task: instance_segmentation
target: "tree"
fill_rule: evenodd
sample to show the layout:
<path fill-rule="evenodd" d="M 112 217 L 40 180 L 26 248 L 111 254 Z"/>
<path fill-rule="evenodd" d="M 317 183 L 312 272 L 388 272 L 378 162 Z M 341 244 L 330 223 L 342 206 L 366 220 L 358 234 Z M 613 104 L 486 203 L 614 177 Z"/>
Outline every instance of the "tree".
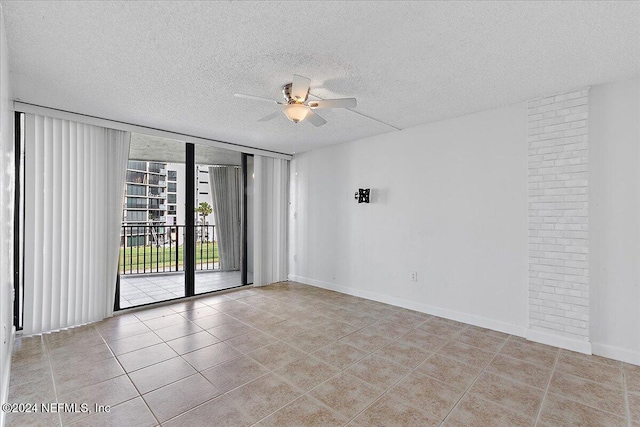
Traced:
<path fill-rule="evenodd" d="M 201 202 L 197 208 L 195 208 L 195 212 L 199 213 L 202 217 L 202 223 L 200 229 L 200 238 L 202 242 L 205 237 L 208 242 L 209 238 L 208 227 L 206 227 L 206 235 L 203 235 L 202 230 L 202 226 L 206 226 L 206 216 L 212 213 L 212 207 L 206 202 Z"/>
<path fill-rule="evenodd" d="M 206 202 L 201 202 L 197 208 L 195 208 L 195 212 L 199 213 L 202 217 L 202 225 L 206 225 L 206 217 L 210 214 L 212 213 L 212 207 Z"/>

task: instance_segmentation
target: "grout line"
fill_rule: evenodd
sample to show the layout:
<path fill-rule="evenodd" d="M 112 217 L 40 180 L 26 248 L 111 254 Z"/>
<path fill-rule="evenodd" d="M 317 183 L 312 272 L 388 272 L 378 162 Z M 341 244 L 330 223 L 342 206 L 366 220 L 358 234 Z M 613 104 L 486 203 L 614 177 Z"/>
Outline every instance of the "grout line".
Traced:
<path fill-rule="evenodd" d="M 510 334 L 495 352 L 491 360 L 484 365 L 480 371 L 475 377 L 469 386 L 468 386 L 460 397 L 449 411 L 445 416 L 440 423 L 440 426 L 443 426 L 446 420 L 453 412 L 458 406 L 464 397 L 468 394 L 479 378 L 485 371 L 488 366 L 492 363 L 500 352 L 504 347 L 509 340 L 511 336 Z"/>
<path fill-rule="evenodd" d="M 626 384 L 626 375 L 622 366 L 620 368 L 622 372 L 623 386 L 625 401 L 625 406 L 628 425 L 628 427 L 632 427 L 631 420 L 630 409 L 629 405 L 628 392 Z"/>
<path fill-rule="evenodd" d="M 53 386 L 56 403 L 59 403 L 58 394 L 55 378 L 49 350 L 49 346 L 45 338 L 45 334 L 41 334 L 41 339 L 45 348 L 45 352 L 46 354 Z M 61 413 L 58 413 L 58 419 L 61 427 L 62 425 Z"/>
<path fill-rule="evenodd" d="M 541 403 L 534 422 L 534 426 L 538 424 L 549 390 L 551 383 L 552 379 L 554 375 L 561 352 L 560 347 L 556 351 L 556 355 L 550 376 L 546 387 L 543 396 Z"/>

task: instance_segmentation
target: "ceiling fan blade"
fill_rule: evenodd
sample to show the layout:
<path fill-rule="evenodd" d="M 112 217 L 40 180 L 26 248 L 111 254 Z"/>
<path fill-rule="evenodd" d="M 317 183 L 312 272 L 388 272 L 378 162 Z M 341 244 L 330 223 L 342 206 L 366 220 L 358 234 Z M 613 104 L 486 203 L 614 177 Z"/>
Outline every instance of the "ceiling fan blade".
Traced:
<path fill-rule="evenodd" d="M 315 126 L 318 127 L 323 125 L 327 123 L 327 121 L 318 115 L 316 114 L 311 110 L 309 110 L 305 118 Z"/>
<path fill-rule="evenodd" d="M 296 99 L 302 101 L 306 100 L 307 98 L 310 85 L 310 79 L 299 75 L 294 74 L 293 79 L 291 91 L 291 96 L 294 100 Z"/>
<path fill-rule="evenodd" d="M 272 99 L 255 96 L 251 95 L 241 94 L 234 94 L 235 97 L 244 98 L 254 100 L 262 101 L 276 104 L 280 104 L 279 102 Z"/>
<path fill-rule="evenodd" d="M 282 111 L 276 111 L 258 120 L 260 122 L 264 122 L 269 121 L 277 117 L 281 112 Z"/>
<path fill-rule="evenodd" d="M 343 98 L 339 99 L 327 99 L 323 100 L 311 101 L 308 104 L 309 107 L 313 109 L 339 108 L 353 108 L 357 106 L 357 100 L 354 98 Z"/>

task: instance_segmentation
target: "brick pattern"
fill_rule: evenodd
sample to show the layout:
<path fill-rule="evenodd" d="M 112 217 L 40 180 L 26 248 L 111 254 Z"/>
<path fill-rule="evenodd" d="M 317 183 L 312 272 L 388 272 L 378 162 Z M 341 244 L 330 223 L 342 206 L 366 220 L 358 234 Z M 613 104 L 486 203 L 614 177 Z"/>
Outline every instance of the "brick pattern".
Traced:
<path fill-rule="evenodd" d="M 529 327 L 544 332 L 584 341 L 589 340 L 589 280 L 588 257 L 589 251 L 588 200 L 588 88 L 528 101 L 528 167 L 529 285 Z"/>

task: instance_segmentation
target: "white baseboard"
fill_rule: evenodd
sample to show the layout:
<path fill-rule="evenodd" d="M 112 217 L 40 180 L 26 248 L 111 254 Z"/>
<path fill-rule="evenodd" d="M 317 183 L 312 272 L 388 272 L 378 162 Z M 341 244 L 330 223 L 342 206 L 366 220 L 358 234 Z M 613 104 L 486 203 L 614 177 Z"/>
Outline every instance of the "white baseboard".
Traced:
<path fill-rule="evenodd" d="M 3 367 L 2 373 L 0 394 L 1 396 L 1 403 L 7 403 L 9 391 L 11 364 L 14 343 L 15 333 L 16 332 L 15 327 L 12 327 L 12 331 L 9 338 L 9 343 L 8 356 Z M 4 427 L 5 423 L 5 412 L 0 410 L 0 427 Z"/>
<path fill-rule="evenodd" d="M 393 305 L 456 321 L 513 335 L 525 337 L 526 327 L 480 316 L 470 314 L 448 309 L 441 308 L 418 302 L 367 291 L 309 278 L 293 275 L 288 275 L 289 280 L 330 290 L 375 301 Z"/>
<path fill-rule="evenodd" d="M 585 354 L 592 354 L 592 346 L 590 342 L 577 340 L 566 337 L 544 332 L 539 330 L 528 328 L 526 334 L 526 338 L 532 341 L 565 349 Z"/>
<path fill-rule="evenodd" d="M 640 365 L 640 352 L 626 349 L 605 344 L 597 343 L 593 342 L 592 345 L 593 354 L 609 358 L 636 365 Z"/>

